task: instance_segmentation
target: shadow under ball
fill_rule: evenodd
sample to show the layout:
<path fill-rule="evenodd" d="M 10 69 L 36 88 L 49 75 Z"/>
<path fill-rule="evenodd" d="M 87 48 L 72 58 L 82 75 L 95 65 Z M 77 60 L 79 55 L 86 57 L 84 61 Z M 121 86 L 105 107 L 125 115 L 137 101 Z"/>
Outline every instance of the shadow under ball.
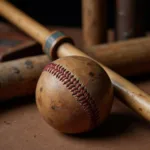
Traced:
<path fill-rule="evenodd" d="M 85 57 L 77 56 L 68 56 L 56 60 L 46 66 L 41 74 L 37 84 L 36 91 L 36 103 L 39 111 L 45 120 L 50 126 L 59 131 L 65 133 L 80 133 L 89 131 L 95 128 L 107 118 L 110 112 L 112 107 L 113 97 L 113 88 L 110 80 L 108 76 L 104 70 L 96 63 L 90 59 Z"/>

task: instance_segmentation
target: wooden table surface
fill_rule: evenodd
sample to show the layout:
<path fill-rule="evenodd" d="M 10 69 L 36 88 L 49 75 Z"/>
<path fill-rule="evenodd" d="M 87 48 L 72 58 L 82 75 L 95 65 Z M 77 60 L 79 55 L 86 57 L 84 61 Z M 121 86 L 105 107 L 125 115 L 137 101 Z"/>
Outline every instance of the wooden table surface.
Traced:
<path fill-rule="evenodd" d="M 112 111 L 107 121 L 98 128 L 92 132 L 80 135 L 69 135 L 63 134 L 58 132 L 52 128 L 44 121 L 39 113 L 35 104 L 34 94 L 32 97 L 26 97 L 15 99 L 10 100 L 6 103 L 0 104 L 0 150 L 82 150 L 86 149 L 87 150 L 150 150 L 150 125 L 139 117 L 133 111 L 129 109 L 123 104 L 118 100 L 115 99 Z M 76 43 L 77 47 L 82 47 L 82 35 L 80 29 L 71 29 L 59 28 L 63 31 L 69 35 L 73 37 Z M 150 94 L 150 78 L 145 78 L 144 76 L 135 81 L 136 85 L 146 92 Z"/>

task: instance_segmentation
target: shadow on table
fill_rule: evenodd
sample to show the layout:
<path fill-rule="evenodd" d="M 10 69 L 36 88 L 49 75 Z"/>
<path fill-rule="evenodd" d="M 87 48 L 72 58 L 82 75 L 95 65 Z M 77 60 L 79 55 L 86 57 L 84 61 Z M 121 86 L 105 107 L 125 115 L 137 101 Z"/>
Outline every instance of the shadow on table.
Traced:
<path fill-rule="evenodd" d="M 25 106 L 30 105 L 34 103 L 35 103 L 35 96 L 33 95 L 29 96 L 23 97 L 16 97 L 6 101 L 0 102 L 0 114 L 4 113 L 8 111 L 12 111 L 10 110 L 14 109 Z"/>
<path fill-rule="evenodd" d="M 76 138 L 92 139 L 99 138 L 111 138 L 122 135 L 123 134 L 131 133 L 134 128 L 136 124 L 144 124 L 139 118 L 132 114 L 128 114 L 128 113 L 123 114 L 119 112 L 115 112 L 110 115 L 106 121 L 97 128 L 89 132 L 81 134 L 74 135 L 68 134 L 66 134 L 66 136 L 70 136 Z"/>
<path fill-rule="evenodd" d="M 121 105 L 117 105 L 115 104 L 117 109 L 115 109 L 115 111 L 111 113 L 107 120 L 105 122 L 95 129 L 91 131 L 86 133 L 73 135 L 71 134 L 61 134 L 64 136 L 75 138 L 84 139 L 88 139 L 111 138 L 119 136 L 130 133 L 130 134 L 133 132 L 134 128 L 141 126 L 147 126 L 147 124 L 136 115 L 125 109 L 125 107 L 121 107 Z M 29 97 L 15 98 L 5 102 L 0 102 L 0 115 L 2 115 L 4 113 L 20 107 L 28 106 L 34 103 L 35 103 L 35 96 L 27 96 Z M 57 132 L 60 134 L 62 133 Z"/>

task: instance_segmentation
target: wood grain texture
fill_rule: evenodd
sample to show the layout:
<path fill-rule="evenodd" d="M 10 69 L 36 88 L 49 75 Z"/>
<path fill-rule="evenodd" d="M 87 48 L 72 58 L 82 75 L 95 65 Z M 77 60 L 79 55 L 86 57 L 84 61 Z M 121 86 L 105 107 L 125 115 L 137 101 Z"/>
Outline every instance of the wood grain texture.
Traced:
<path fill-rule="evenodd" d="M 26 33 L 30 35 L 40 43 L 41 43 L 45 42 L 45 38 L 47 37 L 48 37 L 49 33 L 48 29 L 44 28 L 41 28 L 40 24 L 37 24 L 36 21 L 35 21 L 31 18 L 26 16 L 23 12 L 19 11 L 19 9 L 14 9 L 10 3 L 4 0 L 1 0 L 0 3 L 0 15 L 1 15 L 6 18 L 9 18 L 9 21 L 14 24 L 19 28 L 20 28 Z M 17 10 L 20 13 L 16 13 Z M 17 23 L 17 24 L 14 23 L 18 22 Z M 7 8 L 6 6 L 7 4 Z M 46 37 L 44 36 L 46 35 Z M 26 20 L 28 21 L 25 21 Z"/>
<path fill-rule="evenodd" d="M 150 48 L 149 50 L 150 44 L 150 40 L 149 36 L 144 38 L 138 38 L 126 41 L 122 41 L 114 43 L 93 46 L 84 50 L 84 52 L 93 58 L 114 70 L 118 73 L 126 77 L 132 76 L 136 76 L 150 72 Z M 34 88 L 35 87 L 41 72 L 42 72 L 42 68 L 37 66 L 43 66 L 47 64 L 48 60 L 47 56 L 44 55 L 40 56 L 27 57 L 23 59 L 18 59 L 5 63 L 0 64 L 1 76 L 3 79 L 3 84 L 8 87 L 7 83 L 8 84 L 9 84 L 9 89 L 13 89 L 14 84 L 10 82 L 17 82 L 19 85 L 19 81 L 15 81 L 17 78 L 17 76 L 14 80 L 15 75 L 11 75 L 11 71 L 9 70 L 12 70 L 11 66 L 15 66 L 15 64 L 20 64 L 17 69 L 22 70 L 25 77 L 26 75 L 26 84 L 23 85 L 25 86 L 19 86 L 20 90 L 24 92 L 21 93 L 18 91 L 12 95 L 10 93 L 8 98 L 12 98 L 14 96 L 24 96 L 28 95 L 28 91 L 26 90 L 22 90 L 25 88 L 29 90 L 30 90 L 30 94 L 34 94 L 35 88 L 30 89 L 30 75 L 27 75 L 28 73 L 33 74 L 35 79 L 32 83 Z M 35 68 L 37 68 L 37 72 L 34 72 L 34 69 L 30 69 L 30 73 L 27 69 L 25 69 L 23 65 L 26 60 L 28 60 L 29 58 L 32 63 L 33 63 Z M 32 47 L 36 47 L 37 43 L 33 42 L 33 44 L 27 46 L 31 46 L 30 51 Z M 9 83 L 7 81 L 8 76 L 11 78 L 9 82 Z M 5 73 L 3 73 L 4 67 L 5 65 Z M 1 92 L 3 87 L 1 87 L 0 90 Z M 7 96 L 2 99 L 7 99 Z M 25 47 L 24 46 L 24 51 L 26 51 Z M 78 36 L 80 37 L 80 33 Z M 0 97 L 1 101 L 2 97 Z M 7 89 L 6 87 L 5 90 Z"/>
<path fill-rule="evenodd" d="M 136 30 L 135 21 L 135 0 L 117 0 L 116 3 L 116 40 L 126 40 L 130 38 L 133 38 L 135 35 L 135 28 Z"/>
<path fill-rule="evenodd" d="M 107 18 L 106 12 L 107 2 L 104 0 L 82 0 L 82 27 L 83 35 L 84 47 L 87 47 L 106 42 L 107 34 L 107 28 L 106 24 Z"/>
<path fill-rule="evenodd" d="M 80 50 L 74 46 L 68 43 L 64 43 L 58 47 L 57 54 L 58 57 L 72 56 L 77 55 L 75 56 L 80 56 L 87 57 L 98 63 L 107 73 L 109 76 L 113 85 L 116 95 L 129 107 L 145 119 L 149 121 L 150 121 L 150 96 L 146 93 L 141 90 L 133 84 L 118 74 L 102 64 L 98 62 L 89 56 L 84 53 Z M 14 23 L 32 37 L 39 41 L 43 46 L 44 47 L 47 36 L 51 34 L 51 31 L 49 31 L 44 27 L 31 18 L 29 18 L 22 12 L 14 7 L 9 3 L 5 1 L 0 1 L 0 8 L 1 14 L 2 16 L 7 18 L 10 22 Z M 39 34 L 38 38 L 35 37 Z M 28 25 L 27 29 L 24 29 Z M 15 15 L 13 13 L 13 18 L 12 15 L 12 11 Z M 41 31 L 38 30 L 41 29 Z M 32 30 L 31 31 L 31 32 L 28 31 Z"/>
<path fill-rule="evenodd" d="M 47 56 L 40 56 L 36 57 L 29 57 L 16 60 L 10 61 L 3 63 L 0 64 L 0 77 L 1 75 L 0 82 L 0 101 L 2 101 L 9 100 L 13 98 L 18 97 L 33 95 L 33 94 L 35 90 L 37 81 L 45 65 L 50 62 L 50 61 Z"/>
<path fill-rule="evenodd" d="M 147 73 L 150 71 L 150 38 L 148 37 L 145 37 L 141 38 L 137 38 L 124 41 L 112 42 L 114 43 L 97 45 L 84 49 L 84 52 L 93 58 L 109 67 L 118 73 L 124 76 L 134 76 Z"/>

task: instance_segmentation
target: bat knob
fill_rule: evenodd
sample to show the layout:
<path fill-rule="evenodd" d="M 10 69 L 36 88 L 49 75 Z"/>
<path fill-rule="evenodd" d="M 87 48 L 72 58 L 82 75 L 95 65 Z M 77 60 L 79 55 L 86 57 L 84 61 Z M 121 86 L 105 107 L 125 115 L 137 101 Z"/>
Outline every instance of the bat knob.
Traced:
<path fill-rule="evenodd" d="M 96 63 L 90 59 L 85 57 L 77 56 L 67 56 L 69 57 L 64 57 L 56 60 L 46 66 L 43 71 L 38 81 L 36 89 L 36 103 L 39 111 L 42 115 L 46 122 L 52 127 L 61 132 L 68 133 L 79 133 L 86 132 L 93 129 L 101 124 L 108 116 L 111 110 L 113 99 L 113 88 L 110 80 L 108 76 L 104 70 Z"/>

